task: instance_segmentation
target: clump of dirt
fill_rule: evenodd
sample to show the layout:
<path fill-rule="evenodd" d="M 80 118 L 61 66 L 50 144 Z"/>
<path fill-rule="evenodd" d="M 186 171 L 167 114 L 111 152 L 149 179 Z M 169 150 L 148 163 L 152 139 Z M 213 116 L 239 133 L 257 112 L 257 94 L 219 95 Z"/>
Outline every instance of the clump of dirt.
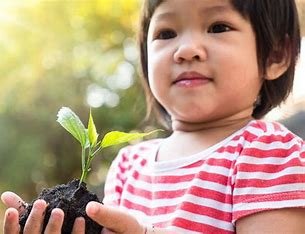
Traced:
<path fill-rule="evenodd" d="M 23 233 L 24 226 L 32 208 L 34 201 L 38 199 L 44 199 L 48 204 L 45 215 L 42 233 L 43 233 L 45 229 L 49 219 L 52 209 L 56 208 L 60 208 L 64 211 L 65 215 L 64 221 L 62 229 L 62 234 L 70 234 L 72 231 L 73 225 L 76 218 L 81 216 L 85 218 L 86 224 L 86 229 L 85 233 L 92 234 L 100 234 L 103 227 L 98 224 L 91 219 L 86 215 L 85 208 L 89 201 L 95 201 L 100 202 L 96 195 L 88 191 L 85 183 L 82 183 L 79 187 L 79 180 L 75 179 L 65 184 L 58 185 L 54 187 L 45 189 L 39 194 L 37 198 L 30 203 L 26 208 L 24 213 L 20 216 L 19 221 L 21 228 L 20 233 Z"/>

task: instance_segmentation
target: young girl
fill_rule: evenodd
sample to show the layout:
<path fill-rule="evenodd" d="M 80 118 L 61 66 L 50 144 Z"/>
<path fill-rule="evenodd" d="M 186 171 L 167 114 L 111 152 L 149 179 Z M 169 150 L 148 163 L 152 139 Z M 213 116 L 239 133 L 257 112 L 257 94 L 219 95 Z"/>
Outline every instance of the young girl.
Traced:
<path fill-rule="evenodd" d="M 298 57 L 300 44 L 299 25 L 295 2 L 290 0 L 145 0 L 143 8 L 141 26 L 139 35 L 141 66 L 150 109 L 155 111 L 162 122 L 172 130 L 172 134 L 167 138 L 148 141 L 122 149 L 110 168 L 106 182 L 104 205 L 92 202 L 87 205 L 87 214 L 105 227 L 102 233 L 124 233 L 128 234 L 161 233 L 273 233 L 298 234 L 305 233 L 305 150 L 304 141 L 278 123 L 259 120 L 273 108 L 279 105 L 291 92 L 296 62 Z M 26 226 L 27 233 L 38 233 L 44 210 L 46 205 L 44 201 L 37 201 Z M 13 208 L 6 210 L 4 233 L 18 233 L 18 212 Z M 63 217 L 62 210 L 54 209 L 46 233 L 59 233 Z M 8 206 L 17 208 L 20 197 L 11 193 L 4 193 L 1 198 Z M 84 233 L 83 218 L 76 219 L 73 233 Z"/>

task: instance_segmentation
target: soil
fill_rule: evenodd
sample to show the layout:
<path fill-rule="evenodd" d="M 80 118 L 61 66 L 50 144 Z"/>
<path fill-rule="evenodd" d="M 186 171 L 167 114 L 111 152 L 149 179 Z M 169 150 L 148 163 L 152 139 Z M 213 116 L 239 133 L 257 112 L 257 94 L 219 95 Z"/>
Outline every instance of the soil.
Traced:
<path fill-rule="evenodd" d="M 76 179 L 65 184 L 58 185 L 54 187 L 45 189 L 39 194 L 37 198 L 30 203 L 26 208 L 25 212 L 21 215 L 19 219 L 19 223 L 21 227 L 20 233 L 23 233 L 23 229 L 27 219 L 33 206 L 33 202 L 38 199 L 42 199 L 46 201 L 48 205 L 45 216 L 42 233 L 43 233 L 48 222 L 52 209 L 56 208 L 60 208 L 65 212 L 65 217 L 62 229 L 62 234 L 71 234 L 75 218 L 79 217 L 81 216 L 85 218 L 86 224 L 86 229 L 85 233 L 92 234 L 100 234 L 103 227 L 98 224 L 92 220 L 86 215 L 85 208 L 89 201 L 95 201 L 100 202 L 97 196 L 87 190 L 85 182 L 79 186 L 79 180 Z"/>

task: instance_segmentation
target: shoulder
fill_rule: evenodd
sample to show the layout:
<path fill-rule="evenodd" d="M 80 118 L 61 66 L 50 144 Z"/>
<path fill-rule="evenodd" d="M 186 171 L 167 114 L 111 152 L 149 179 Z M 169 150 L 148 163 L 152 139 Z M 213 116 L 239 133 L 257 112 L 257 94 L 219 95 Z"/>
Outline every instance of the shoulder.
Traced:
<path fill-rule="evenodd" d="M 304 171 L 305 165 L 304 163 L 305 159 L 305 148 L 304 141 L 299 137 L 294 134 L 281 124 L 276 122 L 269 122 L 260 120 L 258 121 L 253 121 L 245 128 L 245 139 L 244 144 L 235 162 L 235 173 L 237 173 L 239 178 L 248 178 L 256 176 L 259 181 L 264 181 L 273 178 L 287 176 L 287 175 L 292 176 L 294 181 L 298 181 L 297 177 Z M 275 183 L 280 183 L 282 179 L 280 179 Z"/>
<path fill-rule="evenodd" d="M 108 178 L 112 178 L 113 181 L 118 179 L 124 181 L 133 170 L 140 170 L 146 165 L 149 160 L 153 161 L 158 149 L 160 143 L 163 139 L 153 139 L 155 140 L 150 140 L 137 143 L 126 146 L 122 148 L 112 162 L 108 172 Z M 111 181 L 111 179 L 108 180 Z"/>
<path fill-rule="evenodd" d="M 157 138 L 159 139 L 155 139 L 144 141 L 126 146 L 122 148 L 121 149 L 118 154 L 115 160 L 115 161 L 120 162 L 127 162 L 131 163 L 135 161 L 136 160 L 148 160 L 154 157 L 156 154 L 160 144 L 163 140 L 164 139 Z"/>
<path fill-rule="evenodd" d="M 120 151 L 120 153 L 127 153 L 140 154 L 144 152 L 145 153 L 156 150 L 164 139 L 159 138 L 157 139 L 153 139 L 140 142 L 128 145 L 128 146 L 123 147 Z"/>
<path fill-rule="evenodd" d="M 243 217 L 263 211 L 280 209 L 285 208 L 292 208 L 305 207 L 305 194 L 304 190 L 305 182 L 305 152 L 304 141 L 290 131 L 280 123 L 254 120 L 246 128 L 245 126 L 243 133 L 245 143 L 238 156 L 234 165 L 234 174 L 232 182 L 234 187 L 234 209 L 233 220 L 237 220 Z"/>
<path fill-rule="evenodd" d="M 278 122 L 274 122 L 263 120 L 253 120 L 246 126 L 245 131 L 248 131 L 257 137 L 265 136 L 265 137 L 269 136 L 270 138 L 274 138 L 280 139 L 280 138 L 289 136 L 291 137 L 302 139 L 289 130 L 289 129 L 282 124 Z"/>
<path fill-rule="evenodd" d="M 304 140 L 299 137 L 292 132 L 280 123 L 276 122 L 270 122 L 262 120 L 254 120 L 246 127 L 243 133 L 246 142 L 245 149 L 260 150 L 264 151 L 269 150 L 279 150 L 281 149 L 287 152 L 287 150 L 294 151 L 305 152 L 304 144 Z"/>

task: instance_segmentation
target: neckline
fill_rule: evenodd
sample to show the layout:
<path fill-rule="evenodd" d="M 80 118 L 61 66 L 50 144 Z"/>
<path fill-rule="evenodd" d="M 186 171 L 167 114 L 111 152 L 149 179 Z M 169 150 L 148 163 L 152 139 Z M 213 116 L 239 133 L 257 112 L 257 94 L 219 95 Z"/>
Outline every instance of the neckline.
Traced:
<path fill-rule="evenodd" d="M 185 157 L 164 161 L 156 161 L 157 156 L 159 149 L 164 141 L 166 141 L 166 138 L 161 140 L 158 144 L 153 152 L 153 156 L 151 157 L 152 161 L 151 163 L 153 171 L 156 172 L 163 172 L 178 169 L 194 163 L 198 161 L 206 158 L 212 153 L 216 151 L 221 147 L 225 145 L 232 140 L 235 136 L 239 135 L 250 125 L 257 120 L 250 120 L 245 126 L 238 130 L 234 132 L 230 135 L 224 139 L 208 148 L 195 154 Z"/>

